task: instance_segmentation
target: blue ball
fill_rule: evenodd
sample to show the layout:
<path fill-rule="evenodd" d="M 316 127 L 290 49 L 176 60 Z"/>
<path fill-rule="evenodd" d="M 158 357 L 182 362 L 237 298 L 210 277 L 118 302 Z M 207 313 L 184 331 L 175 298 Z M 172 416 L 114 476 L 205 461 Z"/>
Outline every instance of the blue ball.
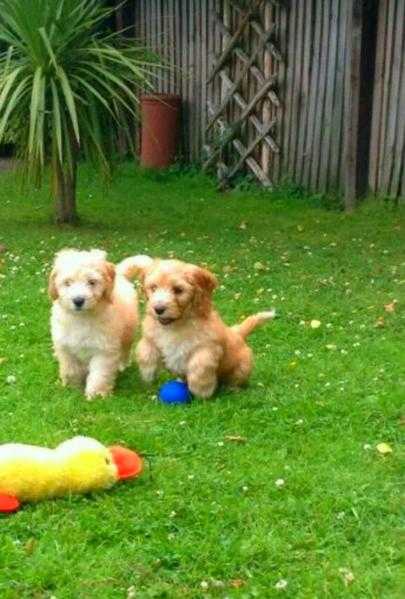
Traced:
<path fill-rule="evenodd" d="M 158 395 L 160 401 L 167 404 L 182 404 L 190 402 L 191 398 L 191 394 L 189 389 L 186 383 L 179 381 L 170 381 L 161 386 L 159 390 Z"/>

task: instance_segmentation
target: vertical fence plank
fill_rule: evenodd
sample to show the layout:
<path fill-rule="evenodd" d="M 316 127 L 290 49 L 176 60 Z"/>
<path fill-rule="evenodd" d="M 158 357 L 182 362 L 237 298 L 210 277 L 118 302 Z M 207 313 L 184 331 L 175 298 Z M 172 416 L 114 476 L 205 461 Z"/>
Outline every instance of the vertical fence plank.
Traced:
<path fill-rule="evenodd" d="M 308 123 L 309 108 L 308 104 L 309 100 L 310 86 L 310 67 L 312 39 L 313 32 L 312 29 L 312 0 L 303 0 L 302 5 L 303 22 L 302 25 L 302 33 L 303 45 L 301 57 L 302 65 L 302 74 L 301 85 L 299 89 L 299 116 L 297 130 L 297 149 L 295 169 L 295 180 L 302 185 L 304 172 L 306 139 Z"/>
<path fill-rule="evenodd" d="M 305 29 L 304 26 L 305 2 L 300 2 L 296 9 L 294 33 L 294 57 L 293 84 L 292 95 L 291 118 L 289 148 L 290 178 L 297 181 L 296 161 L 297 157 L 299 133 L 303 114 L 301 102 L 302 98 L 302 80 L 303 70 L 304 38 Z"/>
<path fill-rule="evenodd" d="M 404 23 L 405 17 L 405 2 L 396 3 L 396 10 L 394 19 L 392 25 L 392 44 L 393 48 L 392 53 L 392 59 L 391 80 L 389 90 L 387 128 L 385 151 L 385 159 L 386 165 L 383 173 L 382 186 L 383 190 L 390 196 L 393 190 L 393 183 L 392 179 L 394 168 L 394 164 L 396 159 L 395 154 L 396 143 L 398 132 L 398 122 L 401 111 L 405 110 L 405 105 L 400 106 L 399 103 L 401 92 L 400 86 L 401 80 L 400 74 L 403 55 L 403 31 L 401 36 L 398 25 Z"/>
<path fill-rule="evenodd" d="M 270 149 L 266 143 L 262 141 L 261 160 L 262 169 L 266 176 L 269 176 L 271 156 L 272 156 Z M 266 79 L 270 78 L 273 68 L 272 62 L 273 58 L 269 50 L 264 47 L 263 66 L 263 74 Z M 270 30 L 273 22 L 273 16 L 274 6 L 267 1 L 264 8 L 264 31 L 266 32 Z M 265 99 L 263 103 L 262 117 L 264 126 L 265 125 L 270 122 L 272 113 L 271 103 L 269 99 Z"/>
<path fill-rule="evenodd" d="M 325 44 L 325 39 L 329 34 L 329 26 L 331 15 L 331 5 L 333 1 L 327 0 L 324 4 L 324 9 L 322 23 L 322 36 L 320 52 L 319 77 L 318 83 L 315 115 L 314 151 L 311 162 L 311 188 L 325 191 L 325 187 L 322 186 L 320 180 L 320 166 L 321 156 L 324 149 L 322 145 L 323 137 L 323 131 L 325 115 L 325 102 L 327 87 L 327 67 L 329 52 L 329 41 Z"/>
<path fill-rule="evenodd" d="M 157 44 L 156 27 L 156 16 L 157 4 L 156 0 L 150 3 L 149 10 L 149 16 L 147 22 L 150 28 L 150 44 L 154 51 L 159 51 L 159 48 Z M 154 69 L 155 76 L 157 80 L 157 84 L 156 86 L 158 91 L 161 91 L 160 86 L 160 75 L 158 69 Z"/>
<path fill-rule="evenodd" d="M 286 13 L 285 8 L 278 4 L 272 6 L 272 25 L 274 33 L 274 38 L 277 42 L 282 60 L 276 61 L 273 57 L 270 76 L 271 75 L 275 82 L 275 91 L 279 100 L 279 106 L 271 104 L 271 110 L 270 117 L 276 123 L 271 132 L 279 148 L 279 153 L 273 153 L 271 157 L 269 175 L 275 185 L 279 183 L 280 179 L 281 155 L 281 138 L 284 104 L 284 100 L 280 82 L 280 78 L 283 71 L 285 71 L 285 53 L 283 49 L 281 32 L 282 22 L 281 15 Z"/>
<path fill-rule="evenodd" d="M 386 39 L 388 12 L 388 2 L 380 2 L 378 15 L 377 42 L 375 68 L 372 118 L 371 133 L 371 144 L 369 168 L 369 185 L 372 191 L 376 192 L 378 188 L 378 175 L 381 147 L 381 123 L 382 115 L 384 87 L 384 69 L 386 50 Z"/>
<path fill-rule="evenodd" d="M 157 16 L 159 29 L 160 45 L 162 54 L 168 63 L 170 60 L 169 35 L 169 17 L 170 3 L 166 0 L 160 0 L 159 12 Z M 171 71 L 166 72 L 162 71 L 161 70 L 162 88 L 163 93 L 169 93 L 170 89 Z"/>
<path fill-rule="evenodd" d="M 194 161 L 197 161 L 199 157 L 199 150 L 201 146 L 202 131 L 200 125 L 202 89 L 202 62 L 203 58 L 202 53 L 202 4 L 203 0 L 194 0 L 195 2 L 193 18 L 194 22 L 195 57 L 194 66 L 194 96 L 193 101 L 195 108 L 194 120 L 193 127 L 195 128 L 196 134 L 194 137 Z"/>
<path fill-rule="evenodd" d="M 387 149 L 387 128 L 389 113 L 389 103 L 390 95 L 389 91 L 392 73 L 393 51 L 393 38 L 396 1 L 388 0 L 388 20 L 386 32 L 386 50 L 384 68 L 384 75 L 381 124 L 380 142 L 381 156 L 378 174 L 377 186 L 379 191 L 385 192 L 384 183 L 384 172 L 386 163 Z"/>
<path fill-rule="evenodd" d="M 188 63 L 188 80 L 187 101 L 189 117 L 188 143 L 191 161 L 194 161 L 195 157 L 194 146 L 193 142 L 196 133 L 194 133 L 193 129 L 195 113 L 195 107 L 193 103 L 195 79 L 195 74 L 194 70 L 195 66 L 195 43 L 193 22 L 194 0 L 190 0 L 183 2 L 189 6 L 187 6 L 188 21 L 187 24 L 187 41 Z"/>
<path fill-rule="evenodd" d="M 169 62 L 168 33 L 168 16 L 169 4 L 168 0 L 159 0 L 157 4 L 156 24 L 157 30 L 157 42 L 159 50 L 159 55 L 162 56 L 165 62 Z M 165 69 L 160 69 L 161 89 L 161 93 L 167 93 L 170 85 L 170 72 L 165 72 Z"/>
<path fill-rule="evenodd" d="M 395 127 L 396 133 L 396 143 L 392 151 L 392 160 L 393 166 L 390 181 L 390 195 L 393 197 L 398 197 L 402 195 L 402 199 L 405 200 L 405 23 L 403 18 L 402 26 L 397 33 L 399 45 L 402 43 L 402 50 L 400 50 L 400 59 L 397 70 L 398 74 L 399 89 L 398 102 L 396 106 L 397 114 L 397 122 Z M 401 187 L 401 176 L 402 178 L 402 190 Z"/>
<path fill-rule="evenodd" d="M 296 31 L 295 24 L 297 13 L 296 6 L 290 5 L 287 23 L 287 49 L 286 60 L 287 64 L 285 82 L 285 108 L 284 112 L 283 151 L 284 172 L 290 179 L 292 175 L 291 168 L 290 146 L 292 119 L 293 95 L 295 68 L 295 62 L 296 46 L 295 33 Z"/>
<path fill-rule="evenodd" d="M 174 69 L 175 82 L 175 86 L 174 90 L 177 94 L 181 93 L 181 88 L 183 77 L 182 66 L 182 21 L 183 17 L 180 0 L 173 0 L 174 37 L 172 43 L 175 50 L 175 55 L 174 64 L 170 66 Z"/>
<path fill-rule="evenodd" d="M 278 109 L 278 114 L 282 113 L 282 118 L 280 117 L 277 122 L 276 138 L 280 148 L 280 154 L 277 155 L 274 163 L 275 169 L 272 175 L 275 182 L 280 183 L 284 176 L 285 163 L 286 163 L 284 151 L 285 124 L 286 96 L 286 75 L 288 66 L 287 59 L 288 37 L 288 11 L 290 10 L 288 6 L 286 8 L 278 6 L 276 10 L 276 22 L 277 26 L 276 31 L 281 54 L 283 59 L 278 66 L 278 81 L 277 86 L 278 90 L 278 94 L 282 107 L 281 111 Z"/>
<path fill-rule="evenodd" d="M 199 109 L 200 115 L 199 123 L 196 124 L 199 128 L 201 132 L 201 147 L 203 147 L 205 143 L 205 128 L 207 104 L 207 87 L 206 83 L 208 75 L 209 46 L 208 43 L 209 32 L 212 32 L 211 28 L 208 28 L 208 23 L 210 19 L 208 4 L 209 4 L 208 0 L 201 0 L 201 83 L 200 87 L 201 91 L 200 98 L 200 107 Z M 199 158 L 201 157 L 199 151 Z"/>
<path fill-rule="evenodd" d="M 329 49 L 327 62 L 326 75 L 324 115 L 322 125 L 322 129 L 319 174 L 319 188 L 322 190 L 328 190 L 328 181 L 329 163 L 331 148 L 331 142 L 332 136 L 337 133 L 332 131 L 332 124 L 333 110 L 336 87 L 337 59 L 338 51 L 337 52 L 339 27 L 339 0 L 335 0 L 331 6 L 330 19 L 328 25 L 328 43 Z"/>
<path fill-rule="evenodd" d="M 167 60 L 170 65 L 175 65 L 174 38 L 174 0 L 167 0 L 166 2 L 167 6 L 165 16 L 166 21 L 166 25 L 164 29 L 164 35 L 166 39 L 166 44 Z M 167 81 L 167 93 L 174 93 L 174 71 L 171 67 L 166 75 L 165 72 L 163 75 Z"/>
<path fill-rule="evenodd" d="M 342 168 L 344 140 L 343 130 L 344 100 L 344 79 L 346 55 L 346 34 L 347 12 L 347 4 L 346 0 L 340 0 L 338 20 L 339 31 L 337 36 L 338 42 L 336 61 L 336 72 L 332 119 L 331 124 L 330 149 L 330 157 L 328 175 L 328 189 L 335 191 L 339 190 Z"/>
<path fill-rule="evenodd" d="M 314 18 L 313 48 L 311 55 L 311 68 L 310 87 L 308 103 L 308 118 L 306 144 L 304 153 L 305 159 L 303 169 L 302 182 L 305 187 L 311 188 L 311 167 L 313 156 L 316 150 L 314 146 L 316 119 L 320 117 L 316 110 L 316 104 L 319 86 L 321 41 L 322 32 L 323 12 L 324 9 L 321 4 Z"/>
<path fill-rule="evenodd" d="M 361 0 L 352 0 L 352 6 L 348 16 L 348 56 L 347 67 L 349 75 L 349 91 L 347 106 L 347 111 L 345 116 L 346 134 L 345 163 L 345 208 L 350 211 L 355 207 L 357 196 L 357 190 L 358 176 L 357 169 L 359 108 L 360 88 L 361 44 L 362 30 L 363 8 Z"/>
<path fill-rule="evenodd" d="M 188 133 L 189 133 L 189 112 L 188 89 L 189 70 L 188 67 L 188 58 L 189 50 L 187 46 L 188 44 L 187 30 L 188 22 L 188 8 L 183 0 L 177 0 L 179 4 L 179 9 L 181 12 L 182 17 L 181 38 L 180 44 L 182 52 L 181 57 L 182 78 L 181 79 L 181 92 L 183 100 L 182 129 L 183 148 L 184 156 L 186 156 L 188 161 L 190 158 L 190 153 Z"/>

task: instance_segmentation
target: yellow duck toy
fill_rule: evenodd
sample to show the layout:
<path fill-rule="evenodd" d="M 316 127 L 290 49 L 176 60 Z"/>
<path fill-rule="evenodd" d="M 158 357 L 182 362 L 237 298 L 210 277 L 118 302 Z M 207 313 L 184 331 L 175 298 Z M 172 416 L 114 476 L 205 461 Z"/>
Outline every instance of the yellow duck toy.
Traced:
<path fill-rule="evenodd" d="M 10 513 L 18 510 L 21 502 L 38 501 L 49 498 L 72 494 L 86 493 L 111 487 L 116 481 L 136 477 L 142 471 L 143 465 L 141 458 L 134 451 L 118 446 L 107 448 L 93 438 L 78 436 L 62 443 L 54 449 L 15 443 L 0 445 L 0 513 Z"/>

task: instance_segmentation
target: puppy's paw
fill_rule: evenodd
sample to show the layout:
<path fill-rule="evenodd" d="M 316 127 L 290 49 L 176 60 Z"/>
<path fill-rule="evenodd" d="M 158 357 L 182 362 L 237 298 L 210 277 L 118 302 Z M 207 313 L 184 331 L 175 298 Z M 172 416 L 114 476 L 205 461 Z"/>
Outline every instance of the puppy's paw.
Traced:
<path fill-rule="evenodd" d="M 211 398 L 215 391 L 217 386 L 217 381 L 208 382 L 204 383 L 200 381 L 193 381 L 189 380 L 188 385 L 192 394 L 197 397 L 203 399 L 207 399 Z"/>
<path fill-rule="evenodd" d="M 156 369 L 151 367 L 142 367 L 144 368 L 140 368 L 140 372 L 143 382 L 148 383 L 146 384 L 151 384 L 154 380 L 156 372 Z"/>
<path fill-rule="evenodd" d="M 110 394 L 112 390 L 111 388 L 99 387 L 87 387 L 86 390 L 85 394 L 86 398 L 87 401 L 91 401 L 97 398 L 105 398 Z"/>
<path fill-rule="evenodd" d="M 60 381 L 62 386 L 65 387 L 73 387 L 78 388 L 83 387 L 84 381 L 84 375 L 70 374 L 65 374 L 60 376 Z"/>

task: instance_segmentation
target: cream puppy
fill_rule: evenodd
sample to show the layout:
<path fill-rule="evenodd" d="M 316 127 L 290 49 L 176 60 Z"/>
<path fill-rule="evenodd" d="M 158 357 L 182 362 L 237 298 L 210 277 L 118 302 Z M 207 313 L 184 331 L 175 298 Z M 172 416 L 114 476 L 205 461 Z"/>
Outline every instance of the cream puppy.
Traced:
<path fill-rule="evenodd" d="M 86 399 L 91 399 L 97 396 L 105 396 L 112 391 L 117 373 L 128 365 L 131 347 L 138 318 L 137 295 L 133 286 L 120 270 L 120 266 L 115 267 L 112 263 L 106 261 L 106 253 L 100 250 L 80 251 L 73 249 L 64 249 L 56 255 L 52 271 L 49 278 L 49 294 L 53 302 L 51 313 L 51 329 L 54 351 L 59 363 L 60 377 L 63 385 L 85 386 Z"/>
<path fill-rule="evenodd" d="M 121 264 L 122 271 L 137 276 L 141 279 L 147 300 L 146 316 L 143 322 L 143 333 L 137 349 L 137 358 L 142 378 L 147 382 L 152 381 L 159 367 L 163 365 L 174 374 L 186 379 L 192 394 L 204 398 L 211 397 L 220 381 L 235 386 L 240 386 L 247 382 L 253 366 L 252 352 L 245 340 L 254 329 L 274 317 L 274 311 L 263 312 L 250 316 L 240 324 L 230 327 L 226 326 L 212 305 L 211 296 L 217 284 L 215 276 L 205 268 L 175 260 L 155 260 L 147 256 L 137 256 L 124 260 Z"/>

